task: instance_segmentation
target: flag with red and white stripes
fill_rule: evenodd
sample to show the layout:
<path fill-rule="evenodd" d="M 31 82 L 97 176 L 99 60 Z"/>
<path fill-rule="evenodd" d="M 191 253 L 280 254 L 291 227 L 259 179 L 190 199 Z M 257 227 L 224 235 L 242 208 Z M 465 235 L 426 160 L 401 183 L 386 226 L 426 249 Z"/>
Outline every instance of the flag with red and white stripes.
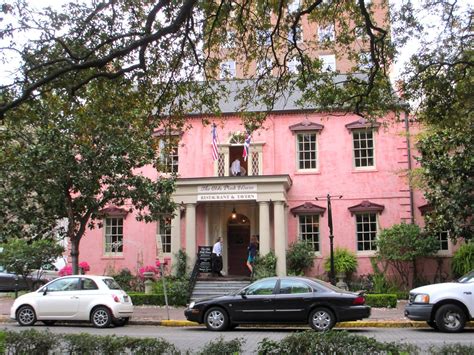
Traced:
<path fill-rule="evenodd" d="M 217 143 L 218 145 L 218 139 L 217 135 L 216 126 L 214 123 L 212 126 L 212 157 L 214 161 L 218 160 L 218 148 Z"/>
<path fill-rule="evenodd" d="M 246 161 L 249 154 L 250 144 L 251 139 L 251 135 L 250 132 L 247 132 L 247 136 L 244 143 L 243 153 L 242 155 L 244 159 L 244 161 Z"/>

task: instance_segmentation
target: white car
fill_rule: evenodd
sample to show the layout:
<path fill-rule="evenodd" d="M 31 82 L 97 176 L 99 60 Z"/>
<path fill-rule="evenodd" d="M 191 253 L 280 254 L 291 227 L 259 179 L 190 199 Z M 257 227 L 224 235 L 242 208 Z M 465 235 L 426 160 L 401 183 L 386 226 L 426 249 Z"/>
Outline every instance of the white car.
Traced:
<path fill-rule="evenodd" d="M 429 326 L 433 328 L 445 332 L 458 332 L 463 331 L 466 321 L 474 320 L 474 270 L 462 277 L 456 282 L 442 283 L 429 285 L 416 288 L 410 291 L 409 302 L 405 308 L 405 316 L 411 320 L 426 321 Z"/>
<path fill-rule="evenodd" d="M 48 325 L 52 325 L 57 321 L 90 321 L 95 327 L 104 328 L 113 324 L 117 326 L 126 325 L 133 313 L 133 305 L 131 299 L 120 287 L 112 277 L 104 276 L 80 275 L 72 275 L 55 279 L 36 291 L 18 297 L 14 302 L 10 312 L 10 318 L 14 319 L 22 326 L 31 326 L 38 320 Z"/>

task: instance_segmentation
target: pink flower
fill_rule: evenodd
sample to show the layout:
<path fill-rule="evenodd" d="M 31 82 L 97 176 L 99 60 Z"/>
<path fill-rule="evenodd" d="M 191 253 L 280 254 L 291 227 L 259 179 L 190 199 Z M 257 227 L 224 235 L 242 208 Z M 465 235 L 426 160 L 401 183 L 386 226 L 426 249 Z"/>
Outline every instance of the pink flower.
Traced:
<path fill-rule="evenodd" d="M 85 272 L 90 271 L 90 267 L 88 263 L 84 261 L 80 263 L 79 264 L 79 268 L 80 268 Z"/>
<path fill-rule="evenodd" d="M 152 272 L 155 277 L 157 273 L 158 275 L 158 270 L 155 266 L 149 265 L 148 265 L 139 269 L 139 274 L 140 278 L 144 278 L 144 273 L 147 272 Z"/>
<path fill-rule="evenodd" d="M 58 271 L 59 276 L 63 276 L 72 275 L 72 266 L 70 265 L 66 265 L 68 266 L 64 266 L 61 270 L 60 268 L 59 273 Z"/>

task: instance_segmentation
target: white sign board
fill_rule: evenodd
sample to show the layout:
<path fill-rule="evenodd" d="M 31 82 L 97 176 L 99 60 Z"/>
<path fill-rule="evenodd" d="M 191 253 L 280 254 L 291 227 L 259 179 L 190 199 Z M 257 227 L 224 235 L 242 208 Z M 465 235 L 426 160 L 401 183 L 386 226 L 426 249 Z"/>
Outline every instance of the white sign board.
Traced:
<path fill-rule="evenodd" d="M 230 185 L 204 185 L 198 186 L 198 192 L 197 201 L 225 201 L 248 200 L 257 200 L 257 185 L 253 184 L 232 184 Z"/>

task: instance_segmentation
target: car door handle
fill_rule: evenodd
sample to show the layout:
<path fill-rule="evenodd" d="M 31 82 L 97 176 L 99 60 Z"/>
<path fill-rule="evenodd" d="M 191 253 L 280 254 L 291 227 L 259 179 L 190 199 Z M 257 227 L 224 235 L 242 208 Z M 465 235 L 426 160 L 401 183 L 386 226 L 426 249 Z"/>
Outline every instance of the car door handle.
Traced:
<path fill-rule="evenodd" d="M 272 301 L 271 299 L 264 299 L 263 302 L 268 303 Z"/>
<path fill-rule="evenodd" d="M 79 299 L 79 297 L 77 296 L 72 296 L 69 298 L 74 299 Z"/>
<path fill-rule="evenodd" d="M 465 291 L 464 294 L 469 295 L 471 295 L 473 293 L 469 291 Z"/>

